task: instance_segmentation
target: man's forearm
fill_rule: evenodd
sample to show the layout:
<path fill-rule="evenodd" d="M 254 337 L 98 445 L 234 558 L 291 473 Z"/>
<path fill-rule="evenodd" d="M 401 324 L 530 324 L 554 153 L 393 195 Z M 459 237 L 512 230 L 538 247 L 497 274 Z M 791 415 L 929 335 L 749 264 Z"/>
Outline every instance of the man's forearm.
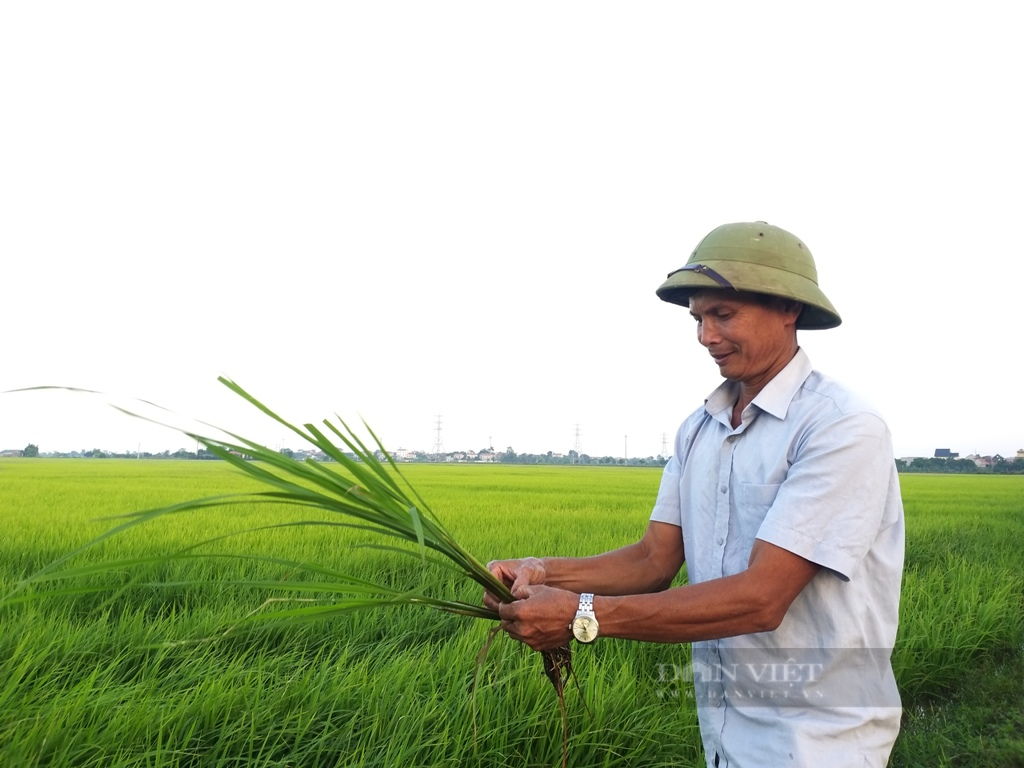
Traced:
<path fill-rule="evenodd" d="M 599 622 L 601 636 L 656 642 L 683 642 L 768 631 L 778 628 L 794 599 L 820 570 L 820 566 L 788 551 L 758 540 L 753 548 L 749 568 L 741 573 L 700 583 L 659 591 L 664 580 L 638 578 L 636 574 L 649 574 L 650 559 L 636 559 L 620 551 L 585 559 L 553 559 L 543 565 L 552 571 L 542 579 L 522 587 L 515 602 L 498 606 L 506 632 L 537 650 L 556 647 L 571 639 L 569 626 L 576 609 L 578 592 L 594 592 L 593 608 Z M 663 573 L 664 561 L 654 569 L 654 573 Z M 623 559 L 634 567 L 622 568 Z"/>
<path fill-rule="evenodd" d="M 646 549 L 642 541 L 625 547 L 595 556 L 578 558 L 542 557 L 546 575 L 546 584 L 575 592 L 591 592 L 603 595 L 622 595 L 641 594 L 661 591 L 669 587 L 674 576 L 681 565 L 681 557 L 679 562 L 659 563 Z"/>
<path fill-rule="evenodd" d="M 686 642 L 768 631 L 778 627 L 791 603 L 820 569 L 818 565 L 773 545 L 758 541 L 755 545 L 750 567 L 742 573 L 697 584 L 683 586 L 657 595 L 605 596 L 595 598 L 594 607 L 600 621 L 602 634 L 606 636 L 657 642 Z"/>
<path fill-rule="evenodd" d="M 744 584 L 745 574 L 694 585 L 679 587 L 656 595 L 604 596 L 595 597 L 594 607 L 600 621 L 601 635 L 652 642 L 675 643 L 717 638 L 770 630 L 777 626 L 772 619 L 772 604 Z"/>

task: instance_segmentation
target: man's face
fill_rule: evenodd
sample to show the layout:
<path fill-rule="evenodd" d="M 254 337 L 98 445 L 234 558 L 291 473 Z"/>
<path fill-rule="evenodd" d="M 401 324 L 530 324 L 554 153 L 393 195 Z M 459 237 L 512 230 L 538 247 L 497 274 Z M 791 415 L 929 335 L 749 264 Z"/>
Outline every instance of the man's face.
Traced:
<path fill-rule="evenodd" d="M 707 348 L 724 378 L 760 389 L 788 364 L 796 352 L 795 324 L 801 307 L 791 302 L 764 302 L 753 296 L 728 291 L 702 290 L 692 296 L 689 302 L 690 314 L 697 322 L 697 340 Z"/>

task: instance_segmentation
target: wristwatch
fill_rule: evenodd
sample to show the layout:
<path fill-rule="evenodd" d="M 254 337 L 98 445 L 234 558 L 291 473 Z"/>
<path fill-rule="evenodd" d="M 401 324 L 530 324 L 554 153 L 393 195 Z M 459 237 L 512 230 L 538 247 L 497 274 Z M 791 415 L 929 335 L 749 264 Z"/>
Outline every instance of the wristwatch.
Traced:
<path fill-rule="evenodd" d="M 571 629 L 576 640 L 582 643 L 591 643 L 598 637 L 599 625 L 594 612 L 593 603 L 594 594 L 590 593 L 581 594 L 577 612 L 571 624 Z"/>

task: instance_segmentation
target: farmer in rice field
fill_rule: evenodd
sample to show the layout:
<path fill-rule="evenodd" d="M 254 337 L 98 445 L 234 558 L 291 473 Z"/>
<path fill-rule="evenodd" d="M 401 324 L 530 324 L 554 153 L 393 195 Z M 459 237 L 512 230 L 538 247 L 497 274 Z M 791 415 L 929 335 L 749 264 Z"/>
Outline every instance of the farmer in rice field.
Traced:
<path fill-rule="evenodd" d="M 689 308 L 700 344 L 706 348 L 725 381 L 681 424 L 645 534 L 638 542 L 607 553 L 581 558 L 545 557 L 495 561 L 488 567 L 511 588 L 518 602 L 497 606 L 507 633 L 539 651 L 607 637 L 664 643 L 692 642 L 692 678 L 707 765 L 728 768 L 759 766 L 885 766 L 897 734 L 902 710 L 889 659 L 896 635 L 904 544 L 903 512 L 889 430 L 879 413 L 843 385 L 814 370 L 798 343 L 797 331 L 836 328 L 841 318 L 819 287 L 810 250 L 793 234 L 762 222 L 718 226 L 699 243 L 684 267 L 672 272 L 656 292 L 661 299 Z M 688 584 L 669 588 L 685 561 Z"/>

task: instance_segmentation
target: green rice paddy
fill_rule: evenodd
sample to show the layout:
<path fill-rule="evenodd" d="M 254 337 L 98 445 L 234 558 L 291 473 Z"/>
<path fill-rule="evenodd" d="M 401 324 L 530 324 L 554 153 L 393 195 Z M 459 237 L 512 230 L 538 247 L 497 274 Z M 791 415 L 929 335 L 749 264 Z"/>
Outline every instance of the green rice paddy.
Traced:
<path fill-rule="evenodd" d="M 292 626 L 229 631 L 277 594 L 231 585 L 242 578 L 284 579 L 280 566 L 203 556 L 116 575 L 120 589 L 103 595 L 56 596 L 0 607 L 0 766 L 55 766 L 108 768 L 190 766 L 558 766 L 562 760 L 562 732 L 555 697 L 534 653 L 499 637 L 475 676 L 476 659 L 487 638 L 489 623 L 416 609 L 382 610 Z M 1024 766 L 1024 570 L 1024 476 L 903 476 L 908 536 L 900 637 L 893 659 L 904 700 L 906 722 L 891 763 L 900 766 Z M 482 559 L 533 554 L 591 554 L 630 542 L 643 533 L 661 473 L 643 468 L 408 465 L 402 469 L 460 542 Z M 23 578 L 112 527 L 108 516 L 205 496 L 257 488 L 222 462 L 0 459 L 0 595 Z M 571 766 L 692 766 L 702 760 L 693 702 L 664 672 L 688 661 L 688 648 L 605 640 L 576 652 L 576 665 L 593 721 L 575 689 L 568 692 Z M 355 546 L 370 539 L 342 529 L 276 528 L 224 539 L 199 553 L 262 553 L 328 565 L 368 578 L 388 571 L 393 585 L 426 585 L 437 593 L 475 601 L 479 594 L 418 562 Z M 134 529 L 76 557 L 76 565 L 176 550 L 214 536 L 270 523 L 310 518 L 310 512 L 245 505 L 167 517 Z M 144 584 L 156 580 L 180 584 L 158 589 Z"/>

